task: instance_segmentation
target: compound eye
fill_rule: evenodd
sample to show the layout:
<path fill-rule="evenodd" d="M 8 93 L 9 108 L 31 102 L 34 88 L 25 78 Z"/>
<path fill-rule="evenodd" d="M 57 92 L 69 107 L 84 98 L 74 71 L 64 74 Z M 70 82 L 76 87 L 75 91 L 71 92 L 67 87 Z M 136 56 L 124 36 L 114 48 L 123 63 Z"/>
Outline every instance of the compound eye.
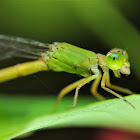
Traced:
<path fill-rule="evenodd" d="M 113 52 L 108 54 L 107 53 L 106 59 L 106 63 L 108 67 L 112 70 L 116 70 L 120 68 L 120 66 L 121 68 L 124 63 L 124 59 L 123 55 L 117 52 Z"/>

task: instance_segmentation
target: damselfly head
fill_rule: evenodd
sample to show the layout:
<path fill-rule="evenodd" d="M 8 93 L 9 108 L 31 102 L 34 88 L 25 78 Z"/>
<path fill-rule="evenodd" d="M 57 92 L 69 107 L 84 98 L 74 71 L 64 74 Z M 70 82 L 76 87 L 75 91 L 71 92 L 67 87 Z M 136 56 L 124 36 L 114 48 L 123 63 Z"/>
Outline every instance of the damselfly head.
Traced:
<path fill-rule="evenodd" d="M 128 75 L 130 74 L 130 63 L 128 61 L 128 55 L 126 51 L 125 50 L 114 48 L 116 49 L 113 49 L 109 52 L 107 53 L 106 58 L 106 64 L 110 69 L 114 71 L 117 70 L 119 71 L 123 74 Z"/>

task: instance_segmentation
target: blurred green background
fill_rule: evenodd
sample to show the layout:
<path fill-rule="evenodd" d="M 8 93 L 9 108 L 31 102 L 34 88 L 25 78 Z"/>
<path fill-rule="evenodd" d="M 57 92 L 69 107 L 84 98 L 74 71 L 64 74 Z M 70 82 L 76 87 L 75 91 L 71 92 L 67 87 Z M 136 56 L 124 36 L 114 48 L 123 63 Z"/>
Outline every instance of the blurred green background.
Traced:
<path fill-rule="evenodd" d="M 124 76 L 120 79 L 113 78 L 113 74 L 111 74 L 112 82 L 122 86 L 131 88 L 134 91 L 139 92 L 140 63 L 140 22 L 140 9 L 139 11 L 140 3 L 138 0 L 80 0 L 26 0 L 22 1 L 16 0 L 0 0 L 0 34 L 10 35 L 23 37 L 48 43 L 57 42 L 67 42 L 86 49 L 91 50 L 95 52 L 105 54 L 112 48 L 116 47 L 126 49 L 129 55 L 131 64 L 131 68 L 132 74 L 127 77 Z M 6 94 L 20 94 L 28 96 L 30 94 L 38 96 L 39 95 L 45 95 L 48 93 L 53 93 L 55 96 L 65 86 L 79 79 L 77 76 L 65 73 L 43 72 L 34 75 L 17 79 L 0 85 L 0 92 Z M 0 63 L 0 68 L 2 68 L 29 60 L 25 59 L 21 59 L 13 58 L 15 59 L 6 60 Z M 90 85 L 82 88 L 81 91 L 83 93 L 90 93 L 89 91 Z"/>

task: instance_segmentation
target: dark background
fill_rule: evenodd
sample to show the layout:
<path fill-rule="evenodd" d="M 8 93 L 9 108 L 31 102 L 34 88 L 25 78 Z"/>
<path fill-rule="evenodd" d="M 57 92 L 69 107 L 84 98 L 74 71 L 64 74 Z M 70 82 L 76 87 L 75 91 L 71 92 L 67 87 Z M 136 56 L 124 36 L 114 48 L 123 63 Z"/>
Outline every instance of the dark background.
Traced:
<path fill-rule="evenodd" d="M 67 0 L 53 0 L 55 1 L 47 0 L 40 0 L 36 1 L 32 0 L 28 1 L 28 0 L 21 1 L 15 0 L 9 1 L 11 0 L 0 0 L 0 34 L 10 35 L 23 37 L 48 43 L 59 42 L 67 42 L 86 49 L 91 50 L 95 52 L 105 54 L 112 48 L 117 47 L 127 49 L 129 54 L 131 65 L 132 63 L 131 69 L 132 73 L 129 77 L 124 76 L 120 79 L 115 79 L 111 72 L 111 79 L 112 83 L 120 85 L 123 87 L 131 88 L 134 92 L 139 92 L 139 82 L 140 72 L 139 74 L 140 66 L 139 62 L 140 58 L 140 39 L 139 35 L 140 25 L 140 9 L 140 2 L 135 0 L 114 1 L 112 0 L 103 2 L 95 0 L 95 3 L 92 3 L 91 0 L 87 0 L 87 2 L 75 0 L 65 1 Z M 0 92 L 8 95 L 11 94 L 23 95 L 28 96 L 28 95 L 41 96 L 49 94 L 57 96 L 60 90 L 67 85 L 81 78 L 78 76 L 66 73 L 45 72 L 41 72 L 30 76 L 24 77 L 4 83 L 0 84 Z M 71 128 L 67 129 L 44 130 L 37 132 L 32 136 L 23 140 L 34 139 L 53 139 L 82 139 L 93 139 L 93 135 L 98 133 L 99 129 L 81 128 Z M 18 63 L 22 63 L 31 60 L 27 59 L 11 58 L 11 59 L 0 62 L 0 68 L 2 68 L 14 65 Z M 80 91 L 80 95 L 92 96 L 90 94 L 90 84 L 83 87 Z M 128 25 L 113 13 L 117 11 L 128 23 Z M 112 97 L 101 89 L 99 89 L 101 93 L 106 94 L 104 95 Z M 108 17 L 106 17 L 106 11 L 111 10 L 107 13 Z M 122 28 L 122 33 L 117 30 Z M 109 22 L 110 24 L 106 21 L 115 21 L 113 22 Z M 100 21 L 99 17 L 104 20 Z M 92 21 L 93 18 L 96 21 Z M 74 135 L 78 135 L 77 137 Z"/>

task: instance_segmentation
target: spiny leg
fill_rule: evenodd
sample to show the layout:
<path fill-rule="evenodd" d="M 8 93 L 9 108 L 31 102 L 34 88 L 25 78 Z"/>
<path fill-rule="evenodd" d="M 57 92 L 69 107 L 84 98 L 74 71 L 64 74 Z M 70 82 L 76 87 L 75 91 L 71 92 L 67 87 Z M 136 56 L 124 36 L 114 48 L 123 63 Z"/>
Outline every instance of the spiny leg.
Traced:
<path fill-rule="evenodd" d="M 126 88 L 121 87 L 116 85 L 111 84 L 110 81 L 110 77 L 108 73 L 106 80 L 106 83 L 107 87 L 108 87 L 117 91 L 122 92 L 126 94 L 133 94 L 135 93 L 130 90 Z"/>
<path fill-rule="evenodd" d="M 80 83 L 87 78 L 82 78 L 84 79 L 81 79 L 67 86 L 61 90 L 57 98 L 56 102 L 52 111 L 53 112 L 55 112 L 59 104 L 64 96 L 77 87 L 79 84 Z"/>
<path fill-rule="evenodd" d="M 97 78 L 99 74 L 95 74 L 97 75 L 93 75 L 89 77 L 84 79 L 77 87 L 75 93 L 73 105 L 73 107 L 76 107 L 78 97 L 79 89 L 86 84 L 93 80 Z"/>
<path fill-rule="evenodd" d="M 101 87 L 108 92 L 121 99 L 130 105 L 135 109 L 135 107 L 123 97 L 117 93 L 106 87 L 105 87 L 108 75 L 109 75 L 109 72 L 104 72 L 103 77 L 101 83 Z"/>
<path fill-rule="evenodd" d="M 101 94 L 97 92 L 97 89 L 99 85 L 102 75 L 100 71 L 98 76 L 92 84 L 91 88 L 91 92 L 93 96 L 94 96 L 98 99 L 101 100 L 105 100 L 105 98 L 101 95 L 99 95 Z"/>

